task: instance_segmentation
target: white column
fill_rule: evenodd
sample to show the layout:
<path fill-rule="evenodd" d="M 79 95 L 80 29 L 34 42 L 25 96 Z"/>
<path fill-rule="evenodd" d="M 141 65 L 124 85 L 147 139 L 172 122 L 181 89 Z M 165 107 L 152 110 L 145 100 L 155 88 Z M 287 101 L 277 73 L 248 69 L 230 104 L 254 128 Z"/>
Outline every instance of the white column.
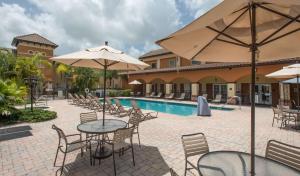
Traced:
<path fill-rule="evenodd" d="M 157 59 L 157 63 L 156 66 L 157 64 L 157 69 L 160 69 L 160 59 Z"/>
<path fill-rule="evenodd" d="M 152 90 L 151 91 L 152 87 L 152 84 L 147 83 L 146 86 L 146 96 L 149 96 L 150 95 Z"/>
<path fill-rule="evenodd" d="M 199 92 L 199 84 L 197 83 L 192 83 L 191 90 L 191 98 L 192 100 L 196 100 Z"/>
<path fill-rule="evenodd" d="M 227 83 L 227 97 L 231 97 L 236 96 L 236 84 L 234 83 Z"/>
<path fill-rule="evenodd" d="M 166 84 L 165 85 L 165 93 L 166 95 L 170 95 L 172 90 L 172 84 L 168 83 Z"/>

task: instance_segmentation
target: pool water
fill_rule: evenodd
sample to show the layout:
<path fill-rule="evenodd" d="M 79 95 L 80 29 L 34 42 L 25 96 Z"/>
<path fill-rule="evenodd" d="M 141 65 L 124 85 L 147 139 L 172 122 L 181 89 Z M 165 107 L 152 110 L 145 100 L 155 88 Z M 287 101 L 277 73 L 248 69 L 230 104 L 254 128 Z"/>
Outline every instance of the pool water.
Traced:
<path fill-rule="evenodd" d="M 168 102 L 156 101 L 146 100 L 136 99 L 136 101 L 139 107 L 142 109 L 150 110 L 160 112 L 166 113 L 179 115 L 183 116 L 196 115 L 197 113 L 197 105 L 188 104 L 178 103 Z M 132 107 L 131 106 L 131 99 L 120 99 L 121 104 L 124 106 Z M 233 110 L 233 108 L 229 108 L 219 107 L 210 106 L 211 109 L 221 110 L 225 111 L 229 111 Z"/>

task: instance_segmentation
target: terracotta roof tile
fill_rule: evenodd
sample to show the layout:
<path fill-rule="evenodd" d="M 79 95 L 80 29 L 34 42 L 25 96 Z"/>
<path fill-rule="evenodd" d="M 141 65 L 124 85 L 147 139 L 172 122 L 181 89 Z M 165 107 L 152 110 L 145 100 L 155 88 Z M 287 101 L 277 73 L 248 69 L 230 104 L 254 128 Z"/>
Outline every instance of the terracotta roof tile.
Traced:
<path fill-rule="evenodd" d="M 30 34 L 19 36 L 14 37 L 13 42 L 12 40 L 12 45 L 15 46 L 17 45 L 19 41 L 26 41 L 36 43 L 47 45 L 57 48 L 55 47 L 58 47 L 58 45 L 54 43 L 40 35 L 35 33 L 32 34 Z"/>
<path fill-rule="evenodd" d="M 160 48 L 162 49 L 151 50 L 153 51 L 148 52 L 138 58 L 141 59 L 142 59 L 155 56 L 163 55 L 168 54 L 170 54 L 173 53 L 165 49 Z"/>

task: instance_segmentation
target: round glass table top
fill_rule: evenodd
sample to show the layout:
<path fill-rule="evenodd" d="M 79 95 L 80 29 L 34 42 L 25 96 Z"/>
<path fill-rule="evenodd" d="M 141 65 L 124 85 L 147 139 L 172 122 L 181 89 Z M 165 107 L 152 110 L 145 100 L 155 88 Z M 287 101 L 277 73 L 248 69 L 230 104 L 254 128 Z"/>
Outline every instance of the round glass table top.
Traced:
<path fill-rule="evenodd" d="M 100 134 L 113 132 L 117 130 L 117 129 L 124 128 L 127 126 L 127 123 L 121 120 L 111 119 L 105 119 L 104 122 L 104 126 L 102 119 L 101 120 L 93 121 L 81 124 L 80 123 L 77 127 L 78 131 L 85 133 L 96 134 Z"/>
<path fill-rule="evenodd" d="M 198 161 L 198 169 L 201 174 L 207 176 L 250 176 L 250 154 L 241 152 L 231 151 L 214 151 L 216 152 L 211 152 L 203 155 Z M 300 172 L 294 169 L 277 162 L 271 160 L 260 156 L 255 156 L 255 162 L 256 172 L 255 176 L 299 176 Z"/>

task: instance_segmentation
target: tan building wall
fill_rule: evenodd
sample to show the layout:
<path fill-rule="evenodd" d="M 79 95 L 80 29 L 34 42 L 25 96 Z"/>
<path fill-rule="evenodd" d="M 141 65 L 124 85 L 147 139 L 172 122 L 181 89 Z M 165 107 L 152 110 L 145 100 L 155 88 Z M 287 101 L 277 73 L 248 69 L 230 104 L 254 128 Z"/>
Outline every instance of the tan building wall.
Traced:
<path fill-rule="evenodd" d="M 178 78 L 183 78 L 188 80 L 191 82 L 201 82 L 201 80 L 207 78 L 212 77 L 216 77 L 221 78 L 226 82 L 235 82 L 242 78 L 249 76 L 251 72 L 251 68 L 249 67 L 241 67 L 237 68 L 230 68 L 232 69 L 226 68 L 220 69 L 198 70 L 190 71 L 172 72 L 158 73 L 160 72 L 142 74 L 130 75 L 129 80 L 130 81 L 136 80 L 138 79 L 143 80 L 147 83 L 149 83 L 153 80 L 157 78 L 159 78 L 163 80 L 168 83 L 169 83 Z M 282 68 L 284 66 L 286 66 L 286 64 L 278 64 L 276 65 L 272 65 L 258 66 L 257 69 L 257 75 L 265 75 L 278 70 Z M 276 82 L 275 78 L 273 82 Z"/>
<path fill-rule="evenodd" d="M 192 62 L 190 60 L 183 58 L 181 58 L 180 61 L 180 65 L 183 66 L 188 66 L 192 65 Z"/>

